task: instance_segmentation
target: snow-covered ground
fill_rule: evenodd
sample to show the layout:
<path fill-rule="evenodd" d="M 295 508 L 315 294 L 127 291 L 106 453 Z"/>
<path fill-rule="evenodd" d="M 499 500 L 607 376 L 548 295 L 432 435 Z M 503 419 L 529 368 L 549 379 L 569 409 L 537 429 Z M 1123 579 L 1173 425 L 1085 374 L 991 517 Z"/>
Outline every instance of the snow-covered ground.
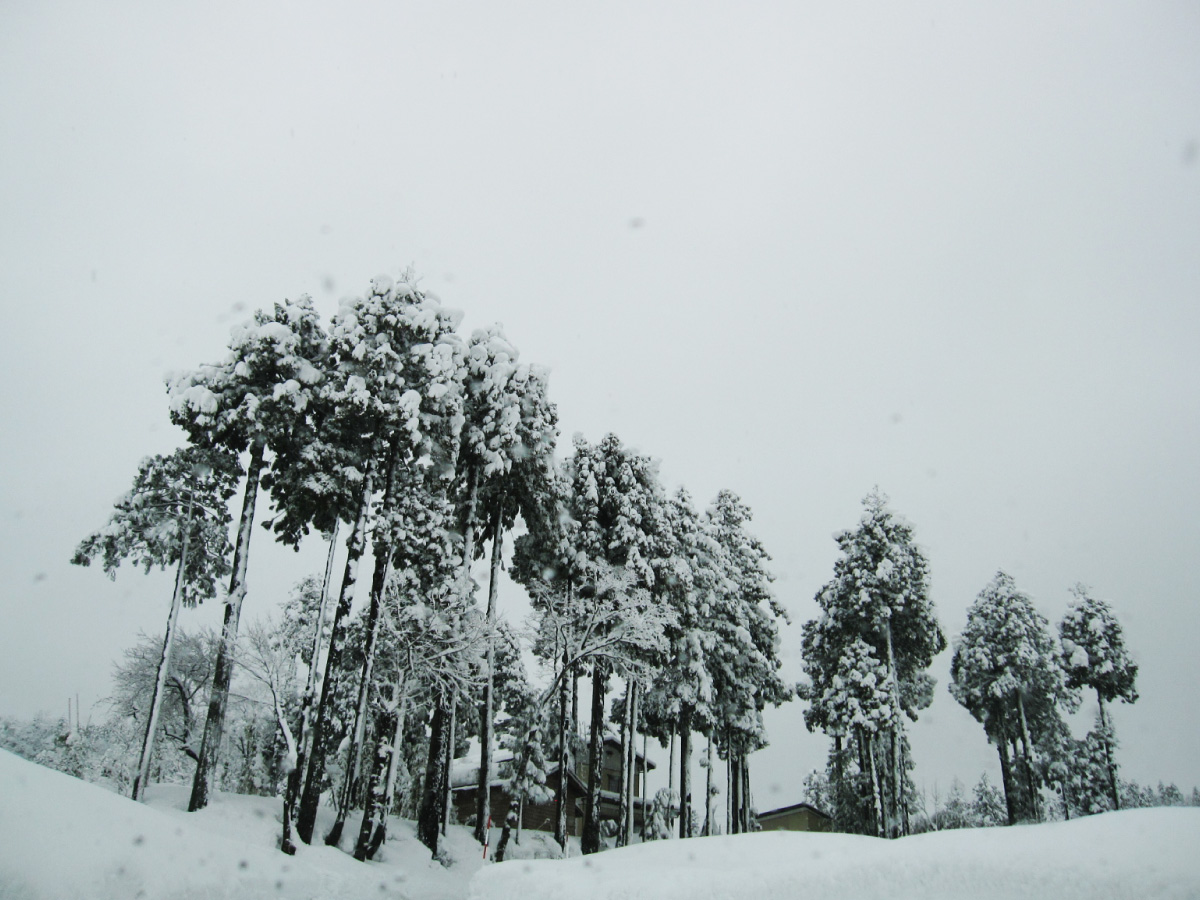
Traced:
<path fill-rule="evenodd" d="M 768 833 L 648 844 L 567 861 L 526 859 L 485 867 L 467 828 L 453 828 L 448 843 L 452 865 L 443 868 L 415 839 L 411 823 L 395 819 L 381 861 L 362 865 L 334 847 L 302 847 L 295 858 L 278 852 L 278 800 L 220 794 L 205 812 L 187 814 L 185 787 L 155 786 L 145 806 L 0 751 L 0 898 L 7 900 L 124 900 L 141 896 L 153 900 L 386 897 L 572 900 L 576 898 L 716 898 L 838 900 L 865 898 L 1053 898 L 1059 900 L 1110 898 L 1200 898 L 1200 808 L 1136 810 L 1057 824 L 936 833 L 893 842 L 843 835 Z M 544 836 L 527 833 L 521 853 L 548 851 Z"/>

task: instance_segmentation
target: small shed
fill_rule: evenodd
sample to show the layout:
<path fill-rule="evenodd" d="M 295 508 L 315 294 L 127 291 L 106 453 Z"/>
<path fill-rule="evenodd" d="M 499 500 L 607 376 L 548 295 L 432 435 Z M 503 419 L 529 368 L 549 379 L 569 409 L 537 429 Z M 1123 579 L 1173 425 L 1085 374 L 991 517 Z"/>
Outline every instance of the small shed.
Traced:
<path fill-rule="evenodd" d="M 830 816 L 808 803 L 803 802 L 757 814 L 757 822 L 762 831 L 778 830 L 817 832 L 832 832 L 832 820 Z"/>

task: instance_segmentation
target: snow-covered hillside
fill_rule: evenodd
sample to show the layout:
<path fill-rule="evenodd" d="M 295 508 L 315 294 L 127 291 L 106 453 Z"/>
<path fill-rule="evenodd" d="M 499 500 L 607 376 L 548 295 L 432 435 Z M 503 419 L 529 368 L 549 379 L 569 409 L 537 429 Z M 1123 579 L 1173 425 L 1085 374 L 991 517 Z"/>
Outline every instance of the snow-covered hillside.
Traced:
<path fill-rule="evenodd" d="M 770 833 L 656 843 L 569 860 L 522 860 L 482 867 L 478 848 L 465 828 L 451 829 L 449 868 L 431 861 L 407 822 L 394 819 L 382 862 L 361 864 L 338 850 L 322 846 L 302 847 L 294 859 L 278 853 L 278 800 L 220 794 L 208 810 L 188 815 L 186 788 L 157 786 L 145 806 L 0 751 L 0 898 L 7 900 L 95 900 L 225 898 L 229 900 L 389 897 L 571 900 L 575 898 L 792 898 L 844 900 L 863 898 L 1053 898 L 1059 900 L 1106 898 L 1200 898 L 1200 866 L 1194 854 L 1200 843 L 1200 809 L 1136 810 L 1051 825 L 946 832 L 889 842 L 853 836 Z M 527 835 L 523 852 L 530 852 L 542 836 Z"/>

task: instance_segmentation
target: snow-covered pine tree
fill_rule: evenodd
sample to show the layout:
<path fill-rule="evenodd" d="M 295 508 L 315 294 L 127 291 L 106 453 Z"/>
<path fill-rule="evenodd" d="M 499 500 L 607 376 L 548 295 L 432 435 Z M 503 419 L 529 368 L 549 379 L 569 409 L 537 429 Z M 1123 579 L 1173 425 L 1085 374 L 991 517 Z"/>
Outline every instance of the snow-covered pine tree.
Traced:
<path fill-rule="evenodd" d="M 339 518 L 353 522 L 319 701 L 313 725 L 313 752 L 307 764 L 296 829 L 302 840 L 311 841 L 325 764 L 323 735 L 329 711 L 326 698 L 345 649 L 345 627 L 368 529 L 373 533 L 375 561 L 369 617 L 377 618 L 394 540 L 387 518 L 396 493 L 385 488 L 395 484 L 397 466 L 430 465 L 440 478 L 451 478 L 461 424 L 461 380 L 463 347 L 453 332 L 460 317 L 421 292 L 407 279 L 398 284 L 385 276 L 377 276 L 368 295 L 344 300 L 330 332 L 331 365 L 317 397 L 313 438 L 304 446 L 279 454 L 270 481 L 277 512 L 273 524 L 281 539 L 294 544 L 313 526 L 328 532 Z M 350 764 L 353 769 L 362 738 L 361 725 L 351 734 Z M 363 689 L 370 684 L 369 670 L 360 681 L 358 712 L 364 711 Z M 378 638 L 375 626 L 369 621 L 364 638 L 369 644 Z M 373 649 L 364 647 L 363 669 L 373 666 Z M 376 491 L 383 491 L 384 499 L 376 504 Z"/>
<path fill-rule="evenodd" d="M 781 666 L 779 624 L 788 622 L 788 615 L 771 590 L 770 555 L 747 527 L 752 517 L 750 508 L 733 491 L 721 490 L 705 514 L 701 530 L 708 543 L 708 558 L 717 564 L 716 578 L 709 590 L 705 565 L 696 568 L 703 576 L 699 582 L 700 614 L 710 644 L 705 661 L 713 686 L 712 727 L 727 763 L 732 766 L 738 791 L 733 820 L 738 831 L 751 830 L 751 804 L 748 755 L 768 744 L 762 714 L 767 705 L 777 706 L 791 698 L 792 690 L 779 674 Z"/>
<path fill-rule="evenodd" d="M 225 601 L 224 620 L 204 733 L 189 803 L 190 812 L 206 807 L 221 744 L 234 660 L 233 654 L 247 584 L 246 579 L 255 507 L 267 451 L 276 452 L 285 445 L 305 441 L 313 392 L 325 376 L 328 341 L 308 295 L 275 304 L 273 312 L 257 311 L 251 322 L 234 328 L 225 360 L 169 378 L 171 421 L 185 429 L 194 444 L 249 454 L 242 508 L 234 552 L 231 580 Z"/>
<path fill-rule="evenodd" d="M 1072 590 L 1075 600 L 1069 606 L 1059 626 L 1062 665 L 1068 689 L 1092 688 L 1096 693 L 1099 709 L 1099 726 L 1095 732 L 1096 739 L 1102 742 L 1111 801 L 1114 809 L 1121 808 L 1117 769 L 1114 754 L 1115 732 L 1105 705 L 1117 700 L 1132 704 L 1138 697 L 1135 684 L 1138 669 L 1125 648 L 1123 630 L 1107 601 L 1091 597 L 1085 585 L 1077 584 Z"/>
<path fill-rule="evenodd" d="M 1001 764 L 1009 822 L 1041 819 L 1039 759 L 1049 755 L 1049 744 L 1064 731 L 1060 710 L 1073 710 L 1078 700 L 1066 686 L 1055 643 L 1046 620 L 1034 607 L 1028 596 L 1017 589 L 1012 577 L 1000 571 L 981 592 L 969 610 L 966 626 L 956 641 L 951 667 L 950 692 L 984 727 L 990 742 L 997 747 Z"/>
<path fill-rule="evenodd" d="M 557 411 L 547 396 L 547 372 L 542 368 L 519 363 L 519 352 L 505 337 L 499 324 L 473 332 L 467 349 L 461 446 L 458 458 L 459 517 L 464 538 L 462 572 L 464 593 L 471 590 L 470 567 L 485 541 L 492 543 L 486 619 L 495 623 L 503 535 L 518 515 L 528 519 L 539 507 L 539 498 L 553 472 L 553 454 L 557 433 Z M 484 779 L 490 767 L 494 724 L 493 650 L 489 649 L 479 710 L 479 736 L 481 752 L 480 780 L 477 790 L 476 838 L 482 843 L 486 840 L 486 823 L 490 815 L 490 794 Z"/>
<path fill-rule="evenodd" d="M 236 453 L 225 449 L 188 446 L 168 455 L 149 456 L 141 462 L 131 490 L 117 500 L 107 526 L 86 538 L 77 548 L 71 563 L 87 566 L 98 556 L 111 579 L 122 561 L 127 560 L 144 569 L 176 567 L 176 579 L 142 749 L 138 775 L 133 784 L 132 799 L 141 799 L 148 777 L 163 692 L 168 674 L 180 607 L 193 605 L 216 594 L 217 580 L 230 573 L 228 529 L 230 518 L 227 504 L 243 474 Z"/>
<path fill-rule="evenodd" d="M 947 646 L 928 593 L 928 561 L 913 539 L 913 527 L 888 509 L 886 497 L 875 490 L 863 500 L 864 512 L 857 529 L 835 535 L 843 555 L 835 564 L 834 579 L 816 595 L 823 615 L 805 626 L 804 651 L 807 682 L 801 693 L 815 705 L 805 717 L 809 728 L 832 726 L 829 732 L 838 746 L 841 738 L 856 746 L 838 748 L 837 782 L 845 775 L 842 752 L 858 749 L 860 776 L 870 776 L 875 831 L 892 837 L 909 832 L 909 803 L 912 793 L 906 774 L 911 767 L 904 727 L 904 716 L 915 721 L 918 713 L 932 701 L 933 680 L 927 671 L 934 657 Z M 853 723 L 853 735 L 844 731 L 852 722 L 826 711 L 846 708 L 846 702 L 835 697 L 844 687 L 837 674 L 866 662 L 858 642 L 866 643 L 883 676 L 879 686 L 887 694 L 888 713 L 873 709 L 861 723 Z"/>

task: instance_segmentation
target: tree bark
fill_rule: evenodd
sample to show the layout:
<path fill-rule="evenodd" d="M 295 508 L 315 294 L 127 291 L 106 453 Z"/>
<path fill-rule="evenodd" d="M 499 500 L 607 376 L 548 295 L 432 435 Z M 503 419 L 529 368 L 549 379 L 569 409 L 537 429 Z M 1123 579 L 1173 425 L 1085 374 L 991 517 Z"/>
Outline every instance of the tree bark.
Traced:
<path fill-rule="evenodd" d="M 457 697 L 451 701 L 448 729 L 448 735 L 443 762 L 444 769 L 443 782 L 443 792 L 441 800 L 441 835 L 447 835 L 452 806 L 452 781 L 451 772 L 456 740 Z"/>
<path fill-rule="evenodd" d="M 169 673 L 173 647 L 185 581 L 185 572 L 194 508 L 194 496 L 189 495 L 182 536 L 180 557 L 159 666 L 149 712 L 139 763 L 138 774 L 135 778 L 132 789 L 132 799 L 140 802 L 148 783 L 154 740 L 167 678 Z"/>
<path fill-rule="evenodd" d="M 1107 718 L 1104 699 L 1097 689 L 1097 694 L 1099 706 L 1099 712 L 1103 733 L 1104 748 L 1107 772 L 1114 811 L 1120 809 L 1120 799 L 1118 782 L 1112 749 L 1112 730 Z"/>
<path fill-rule="evenodd" d="M 703 836 L 712 836 L 713 832 L 712 811 L 712 798 L 714 794 L 714 775 L 713 770 L 715 763 L 713 748 L 713 731 L 711 726 L 707 734 L 706 751 L 706 776 L 705 799 L 705 811 L 703 831 Z"/>
<path fill-rule="evenodd" d="M 731 834 L 742 834 L 742 818 L 738 811 L 742 802 L 742 776 L 738 771 L 738 755 L 730 747 L 726 762 L 726 767 L 730 784 L 730 793 L 728 793 L 728 807 L 730 811 L 728 825 Z"/>
<path fill-rule="evenodd" d="M 386 824 L 393 800 L 405 720 L 406 702 L 405 672 L 401 671 L 394 690 L 394 708 L 383 709 L 377 719 L 377 740 L 376 765 L 369 777 L 366 795 L 367 801 L 354 854 L 355 858 L 360 860 L 371 859 L 386 838 Z"/>
<path fill-rule="evenodd" d="M 440 834 L 442 800 L 445 794 L 443 781 L 445 772 L 443 761 L 448 721 L 448 712 L 443 701 L 438 701 L 432 720 L 422 803 L 418 818 L 417 838 L 429 848 L 436 858 L 438 850 Z"/>
<path fill-rule="evenodd" d="M 680 839 L 691 837 L 691 780 L 690 775 L 691 753 L 690 739 L 691 735 L 691 709 L 685 708 L 681 713 L 679 722 L 680 744 L 680 812 L 679 835 Z"/>
<path fill-rule="evenodd" d="M 569 687 L 567 675 L 568 658 L 565 650 L 563 656 L 563 673 L 559 687 L 558 760 L 559 783 L 555 798 L 555 838 L 565 858 L 567 849 L 567 801 L 569 793 L 568 774 L 568 735 Z"/>
<path fill-rule="evenodd" d="M 996 742 L 1001 765 L 1002 782 L 1004 789 L 1007 816 L 1009 826 L 1013 825 L 1017 822 L 1015 788 L 1008 752 L 1008 741 L 1006 732 L 1001 729 Z"/>
<path fill-rule="evenodd" d="M 867 753 L 871 777 L 876 829 L 876 836 L 885 838 L 885 824 L 882 800 L 882 789 L 877 768 L 874 735 L 867 736 Z"/>
<path fill-rule="evenodd" d="M 296 847 L 292 840 L 291 825 L 296 817 L 305 767 L 311 751 L 311 723 L 316 697 L 318 669 L 323 640 L 323 634 L 336 548 L 336 540 L 339 522 L 335 521 L 330 538 L 320 603 L 315 625 L 305 690 L 302 696 L 296 758 L 286 782 L 284 804 L 284 832 L 280 848 L 290 855 L 294 855 Z"/>
<path fill-rule="evenodd" d="M 624 834 L 623 845 L 627 846 L 632 844 L 635 814 L 636 754 L 635 732 L 638 712 L 639 692 L 637 683 L 632 681 L 627 690 L 631 695 L 627 717 L 627 730 L 628 739 L 625 747 L 627 758 L 627 769 L 625 781 L 625 795 L 626 816 L 624 822 Z"/>
<path fill-rule="evenodd" d="M 602 784 L 603 748 L 603 724 L 606 674 L 603 663 L 598 659 L 593 661 L 593 672 L 591 726 L 589 746 L 589 777 L 581 849 L 584 854 L 596 853 L 601 849 L 600 809 Z"/>
<path fill-rule="evenodd" d="M 494 672 L 495 662 L 494 629 L 496 617 L 496 606 L 503 540 L 502 531 L 504 498 L 501 497 L 493 513 L 492 529 L 493 534 L 487 610 L 488 638 L 486 656 L 486 674 L 480 711 L 480 725 L 479 734 L 481 761 L 478 774 L 475 836 L 482 844 L 486 839 L 486 824 L 491 815 L 489 778 L 492 754 L 494 707 Z"/>
<path fill-rule="evenodd" d="M 249 549 L 257 496 L 265 449 L 264 438 L 258 438 L 252 443 L 237 538 L 232 566 L 232 575 L 225 607 L 221 641 L 218 648 L 207 716 L 200 752 L 189 801 L 189 812 L 204 808 L 208 803 L 212 777 L 217 765 L 236 652 L 236 641 L 242 605 L 245 597 Z"/>
<path fill-rule="evenodd" d="M 382 598 L 390 570 L 389 559 L 390 547 L 383 553 L 377 552 L 366 631 L 367 644 L 365 648 L 351 741 L 347 751 L 347 759 L 340 803 L 335 823 L 325 839 L 326 845 L 339 846 L 346 818 L 353 804 L 355 783 L 359 778 L 368 707 L 372 685 L 373 666 L 379 635 Z"/>
<path fill-rule="evenodd" d="M 365 543 L 365 529 L 372 493 L 372 473 L 368 471 L 359 500 L 359 508 L 354 528 L 348 540 L 348 553 L 330 638 L 320 698 L 312 733 L 312 750 L 306 771 L 297 824 L 297 833 L 305 843 L 311 843 L 320 797 L 325 764 L 324 732 L 326 728 L 333 685 L 345 648 L 346 621 L 351 607 L 358 570 Z"/>
<path fill-rule="evenodd" d="M 622 718 L 620 730 L 621 763 L 620 770 L 620 784 L 616 842 L 617 847 L 627 846 L 627 840 L 625 827 L 627 816 L 630 810 L 628 789 L 629 769 L 630 737 L 628 728 L 631 712 L 631 685 L 627 680 L 622 709 Z"/>
<path fill-rule="evenodd" d="M 890 690 L 894 722 L 891 731 L 890 751 L 891 773 L 891 820 L 896 833 L 889 835 L 895 837 L 900 832 L 906 833 L 906 829 L 898 826 L 904 818 L 901 813 L 904 791 L 901 752 L 903 728 L 898 675 L 894 650 L 892 625 L 889 617 L 886 628 L 886 644 L 888 659 L 890 682 Z"/>
<path fill-rule="evenodd" d="M 743 754 L 742 761 L 742 803 L 742 831 L 749 835 L 751 829 L 750 814 L 751 803 L 750 784 L 750 761 Z"/>
<path fill-rule="evenodd" d="M 1037 822 L 1042 820 L 1039 798 L 1033 766 L 1032 744 L 1025 713 L 1023 699 L 1019 690 L 1017 694 L 1018 708 L 1021 726 L 1021 737 L 1024 749 L 1023 757 L 1032 814 Z"/>

